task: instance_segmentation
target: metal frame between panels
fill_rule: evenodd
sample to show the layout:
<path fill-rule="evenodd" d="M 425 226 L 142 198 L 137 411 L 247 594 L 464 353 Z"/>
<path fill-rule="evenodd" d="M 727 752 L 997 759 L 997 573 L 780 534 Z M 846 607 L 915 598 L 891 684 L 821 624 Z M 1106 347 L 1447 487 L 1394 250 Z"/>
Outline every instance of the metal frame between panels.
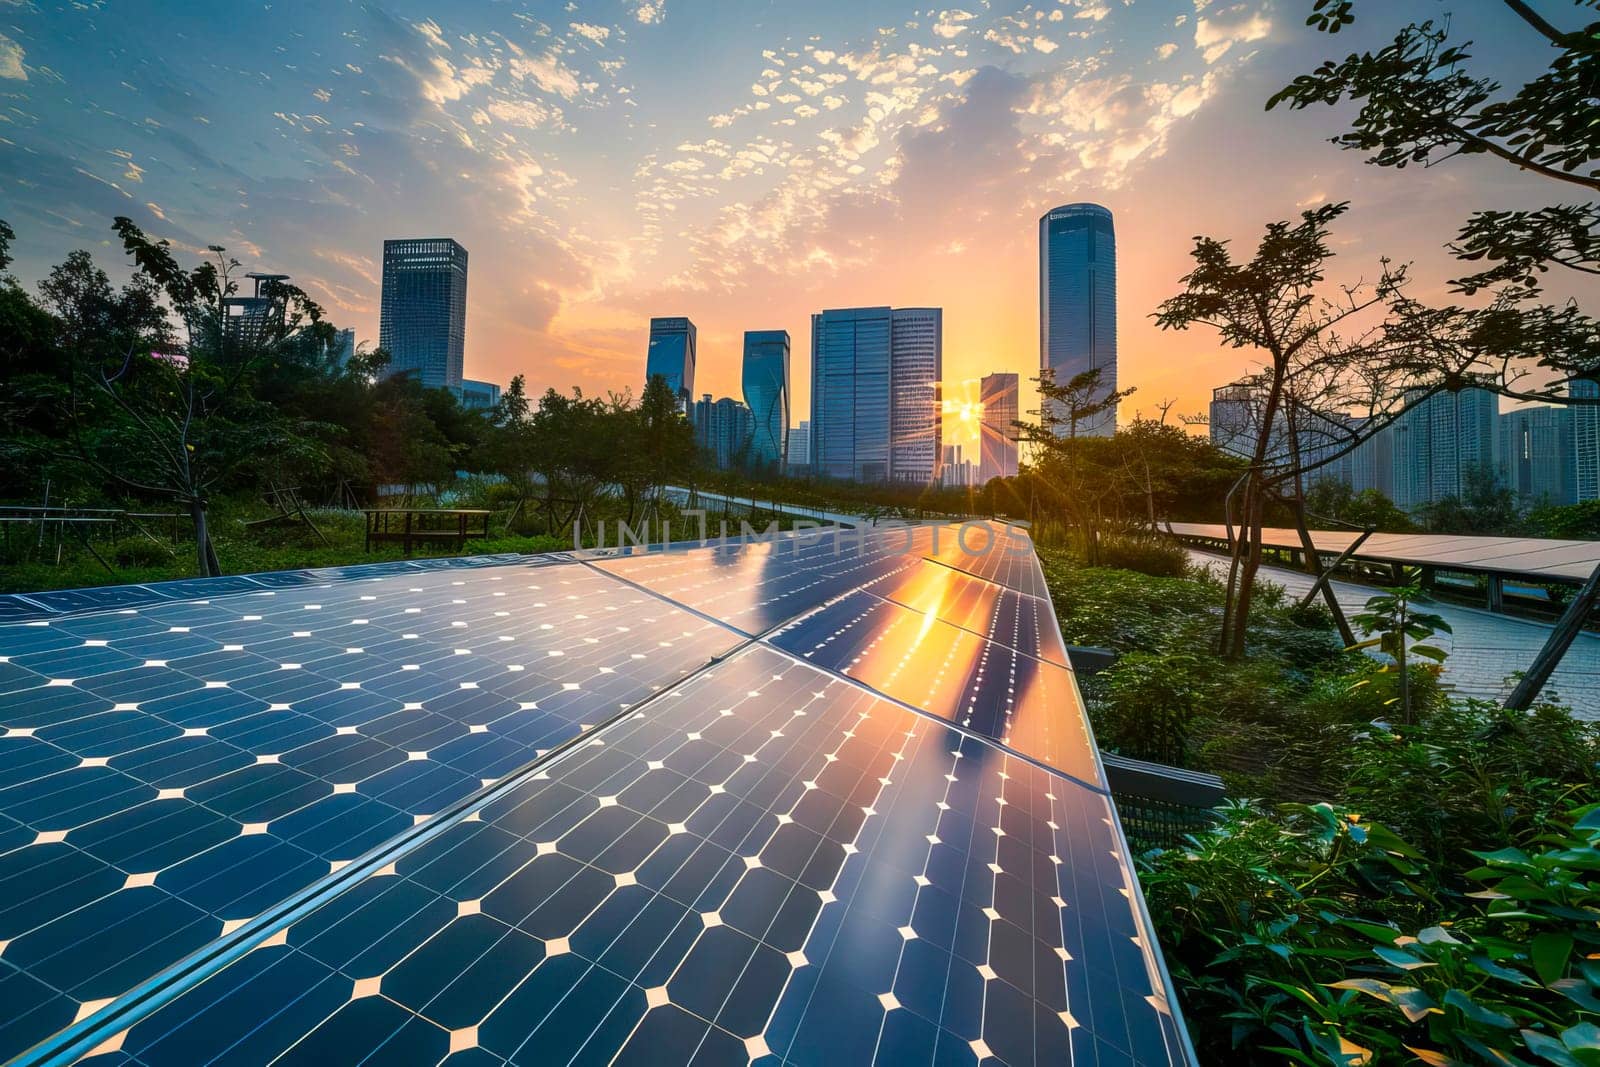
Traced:
<path fill-rule="evenodd" d="M 790 567 L 757 556 L 754 549 L 671 549 L 662 552 L 565 554 L 549 560 L 515 559 L 516 563 L 568 564 L 659 602 L 668 610 L 682 612 L 727 634 L 728 643 L 688 670 L 621 708 L 595 719 L 591 725 L 371 848 L 174 963 L 35 1046 L 15 1062 L 30 1066 L 67 1064 L 90 1053 L 120 1049 L 122 1040 L 144 1020 L 171 1015 L 167 1009 L 254 951 L 284 944 L 296 925 L 373 878 L 389 873 L 442 844 L 446 834 L 459 834 L 465 824 L 483 821 L 527 790 L 561 783 L 564 767 L 583 766 L 577 755 L 594 746 L 627 739 L 630 722 L 647 723 L 652 710 L 682 708 L 685 690 L 700 691 L 736 663 L 743 663 L 760 652 L 815 674 L 824 684 L 907 714 L 924 737 L 951 736 L 957 749 L 972 745 L 1002 761 L 1009 759 L 1063 788 L 1103 798 L 1107 813 L 1104 830 L 1113 844 L 1110 858 L 1127 885 L 1125 905 L 1137 934 L 1133 940 L 1148 983 L 1150 1005 L 1170 1020 L 1172 1030 L 1163 1037 L 1169 1062 L 1191 1064 L 1195 1059 L 1134 873 L 1127 839 L 1102 776 L 1093 782 L 1033 752 L 1020 750 L 997 736 L 873 685 L 869 674 L 808 659 L 776 638 L 853 598 L 922 620 L 964 648 L 980 647 L 1058 673 L 1064 697 L 1050 712 L 1080 734 L 1093 764 L 1096 752 L 1071 667 L 1047 657 L 1043 644 L 1059 645 L 1059 629 L 1037 559 L 1028 545 L 1027 559 L 1011 562 L 976 561 L 969 570 L 948 552 L 928 551 L 931 540 L 923 533 L 908 538 L 909 563 L 884 550 L 881 539 L 854 564 L 831 564 L 822 556 L 803 557 L 798 549 Z M 935 606 L 916 607 L 914 596 L 896 598 L 897 591 L 908 583 L 913 587 L 926 564 L 954 570 L 965 577 L 954 585 L 988 607 L 991 617 L 989 634 L 942 617 Z M 997 618 L 1001 610 L 1032 613 L 1039 653 L 999 640 Z M 299 584 L 293 577 L 256 576 L 218 589 L 223 594 Z M 116 591 L 107 591 L 107 604 L 138 604 L 178 598 L 139 587 L 143 591 L 119 602 Z M 795 1041 L 795 1027 L 811 1008 L 809 998 L 785 1008 L 788 1030 L 782 1041 Z M 730 567 L 726 583 L 695 575 L 697 559 L 701 568 Z M 737 595 L 741 582 L 752 583 L 744 608 L 729 598 L 729 583 Z M 737 626 L 704 605 L 710 603 L 741 618 L 753 619 Z M 1002 632 L 1022 645 L 1031 631 L 1018 628 Z M 973 1040 L 972 1050 L 980 1060 L 990 1052 L 982 1040 Z M 457 566 L 493 566 L 510 560 L 482 559 Z M 404 563 L 396 573 L 437 568 Z M 1024 536 L 1003 526 L 998 535 L 1009 540 Z M 321 574 L 303 579 L 307 583 L 345 576 Z M 374 577 L 372 569 L 362 568 L 348 577 Z M 1090 1019 L 1067 1019 L 1067 1027 L 1083 1027 Z M 184 590 L 188 597 L 205 595 L 203 587 Z M 1096 996 L 1122 996 L 1115 987 Z M 894 997 L 885 993 L 884 1010 L 889 1010 Z M 1093 970 L 1097 962 L 1092 958 L 1081 962 Z M 756 1053 L 767 1046 L 754 1038 Z M 672 595 L 677 587 L 691 595 Z M 994 922 L 1000 915 L 986 908 Z M 857 864 L 855 879 L 864 874 Z"/>

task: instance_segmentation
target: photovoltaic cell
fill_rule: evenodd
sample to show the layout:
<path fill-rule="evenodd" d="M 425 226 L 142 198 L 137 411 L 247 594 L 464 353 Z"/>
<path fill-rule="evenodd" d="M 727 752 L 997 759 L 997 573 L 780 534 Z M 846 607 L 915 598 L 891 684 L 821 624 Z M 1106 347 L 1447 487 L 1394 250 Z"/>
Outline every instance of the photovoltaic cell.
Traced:
<path fill-rule="evenodd" d="M 202 601 L 172 602 L 0 628 L 0 813 L 11 832 L 0 836 L 0 960 L 5 966 L 0 1055 L 9 1057 L 354 857 L 733 647 L 736 634 L 578 564 L 421 573 Z"/>
<path fill-rule="evenodd" d="M 1083 782 L 1103 786 L 1103 778 L 1071 673 L 1067 668 L 1026 655 L 928 615 L 858 591 L 784 627 L 771 638 L 773 644 L 818 665 L 860 681 L 877 692 L 960 725 Z"/>
<path fill-rule="evenodd" d="M 1148 936 L 1128 902 L 1134 887 L 1105 797 L 758 645 L 690 680 L 326 905 L 134 1026 L 115 1043 L 130 1062 L 145 1064 L 386 1061 L 516 1063 L 968 1062 L 991 1055 L 1000 1063 L 1171 1063 L 1180 1043 Z"/>
<path fill-rule="evenodd" d="M 23 1063 L 95 1051 L 94 1063 L 189 1063 L 944 1062 L 1190 1063 L 1031 544 L 1013 527 L 959 534 L 954 524 L 784 538 L 770 544 L 557 554 L 537 560 L 437 560 L 246 577 L 259 591 L 223 597 L 229 583 L 163 591 L 163 601 L 0 627 L 0 1003 L 0 1055 L 60 1032 Z"/>

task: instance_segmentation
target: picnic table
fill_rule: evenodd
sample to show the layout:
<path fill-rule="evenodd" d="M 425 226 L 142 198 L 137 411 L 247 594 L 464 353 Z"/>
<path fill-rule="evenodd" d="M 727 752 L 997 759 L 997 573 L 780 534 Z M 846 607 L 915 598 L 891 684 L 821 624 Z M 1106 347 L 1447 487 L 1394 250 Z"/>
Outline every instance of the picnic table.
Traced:
<path fill-rule="evenodd" d="M 415 543 L 453 543 L 459 552 L 471 538 L 488 538 L 491 511 L 484 509 L 398 508 L 362 509 L 366 517 L 365 551 L 370 551 L 374 543 L 401 543 L 405 553 L 409 557 Z"/>

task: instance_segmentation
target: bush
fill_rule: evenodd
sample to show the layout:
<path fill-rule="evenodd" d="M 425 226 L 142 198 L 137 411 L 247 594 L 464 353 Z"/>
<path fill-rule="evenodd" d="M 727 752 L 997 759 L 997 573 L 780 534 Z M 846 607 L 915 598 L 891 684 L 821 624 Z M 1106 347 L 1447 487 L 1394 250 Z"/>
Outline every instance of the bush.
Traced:
<path fill-rule="evenodd" d="M 141 536 L 125 538 L 113 543 L 108 553 L 102 550 L 118 568 L 160 567 L 172 563 L 180 550 L 180 546 L 169 546 Z"/>
<path fill-rule="evenodd" d="M 1187 551 L 1174 542 L 1161 538 L 1144 535 L 1109 535 L 1101 539 L 1098 548 L 1098 565 L 1119 568 L 1162 577 L 1184 577 L 1190 569 Z"/>
<path fill-rule="evenodd" d="M 1600 1047 L 1600 878 L 1600 804 L 1576 809 L 1531 851 L 1510 848 L 1484 853 L 1462 880 L 1474 893 L 1455 892 L 1451 878 L 1391 831 L 1354 811 L 1320 804 L 1284 806 L 1270 814 L 1245 804 L 1225 809 L 1217 827 L 1191 837 L 1185 848 L 1151 853 L 1142 862 L 1141 882 L 1203 1062 L 1343 1065 L 1406 1062 L 1589 1065 Z"/>
<path fill-rule="evenodd" d="M 1097 683 L 1104 695 L 1095 724 L 1098 743 L 1132 757 L 1186 767 L 1194 719 L 1207 690 L 1199 657 L 1185 653 L 1158 654 L 1135 652 L 1125 655 L 1098 676 Z"/>

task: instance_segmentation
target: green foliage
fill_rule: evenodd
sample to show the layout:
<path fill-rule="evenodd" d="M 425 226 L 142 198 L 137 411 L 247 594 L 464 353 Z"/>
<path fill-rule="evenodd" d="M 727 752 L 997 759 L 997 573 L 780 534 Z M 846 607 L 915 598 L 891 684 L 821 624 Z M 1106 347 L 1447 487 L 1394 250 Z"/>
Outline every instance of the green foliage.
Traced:
<path fill-rule="evenodd" d="M 1561 539 L 1577 539 L 1600 540 L 1600 500 L 1590 500 L 1571 505 L 1537 508 L 1528 515 L 1527 522 L 1530 532 L 1537 536 Z"/>
<path fill-rule="evenodd" d="M 1103 745 L 1130 756 L 1176 766 L 1187 766 L 1194 719 L 1208 691 L 1200 657 L 1187 653 L 1156 653 L 1132 652 L 1122 657 L 1098 679 L 1104 696 L 1096 720 L 1097 741 Z"/>
<path fill-rule="evenodd" d="M 1109 535 L 1100 539 L 1097 562 L 1104 567 L 1120 568 L 1157 576 L 1184 577 L 1189 571 L 1188 554 L 1182 547 L 1170 539 L 1136 534 Z"/>
<path fill-rule="evenodd" d="M 1427 642 L 1437 634 L 1453 632 L 1451 626 L 1438 614 L 1415 611 L 1415 604 L 1432 602 L 1422 594 L 1419 571 L 1414 568 L 1405 571 L 1405 582 L 1368 599 L 1364 610 L 1350 620 L 1353 627 L 1370 638 L 1351 647 L 1355 650 L 1372 649 L 1389 657 L 1391 662 L 1380 668 L 1379 677 L 1393 682 L 1393 695 L 1387 702 L 1396 706 L 1408 722 L 1414 711 L 1410 688 L 1413 657 L 1426 662 L 1425 670 L 1436 675 L 1447 655 L 1443 649 Z M 1372 679 L 1363 679 L 1356 685 L 1368 685 Z"/>
<path fill-rule="evenodd" d="M 1417 528 L 1408 515 L 1379 490 L 1369 488 L 1357 494 L 1346 482 L 1325 478 L 1314 483 L 1306 492 L 1306 508 L 1314 523 L 1326 518 L 1360 527 L 1371 527 L 1381 532 L 1414 532 Z"/>
<path fill-rule="evenodd" d="M 1398 835 L 1363 813 L 1332 805 L 1283 805 L 1271 814 L 1248 804 L 1228 808 L 1216 828 L 1194 835 L 1183 848 L 1146 856 L 1141 879 L 1176 981 L 1184 991 L 1186 1017 L 1204 1062 L 1346 1064 L 1381 1062 L 1591 1065 L 1600 1046 L 1600 966 L 1600 804 L 1576 809 L 1532 847 L 1480 852 L 1457 879 L 1446 877 Z"/>

